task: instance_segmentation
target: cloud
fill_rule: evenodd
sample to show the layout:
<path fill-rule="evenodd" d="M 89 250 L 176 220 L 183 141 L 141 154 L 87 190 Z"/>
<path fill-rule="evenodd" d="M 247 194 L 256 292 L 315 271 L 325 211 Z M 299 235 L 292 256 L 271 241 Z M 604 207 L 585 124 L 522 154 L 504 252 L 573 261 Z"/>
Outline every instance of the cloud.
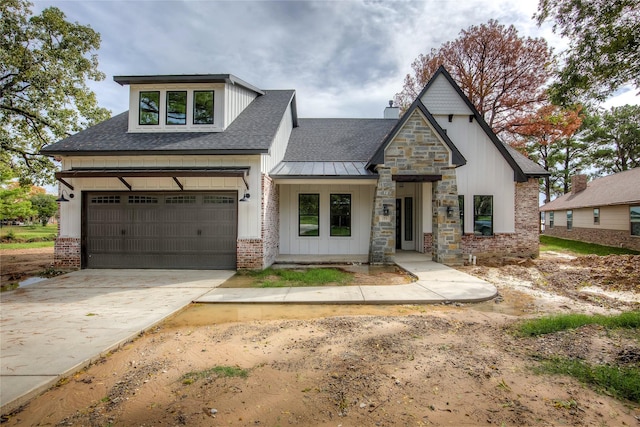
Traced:
<path fill-rule="evenodd" d="M 38 12 L 51 4 L 61 8 L 70 20 L 89 25 L 101 34 L 102 44 L 98 53 L 101 69 L 109 77 L 104 81 L 91 84 L 101 104 L 115 113 L 128 109 L 128 88 L 119 87 L 112 79 L 113 75 L 158 74 L 231 73 L 263 89 L 297 89 L 300 117 L 380 117 L 388 100 L 401 90 L 404 76 L 411 71 L 411 63 L 421 53 L 425 53 L 458 36 L 461 30 L 496 18 L 502 24 L 514 24 L 522 36 L 547 36 L 558 42 L 548 26 L 538 27 L 531 18 L 537 7 L 537 0 L 465 0 L 387 1 L 87 1 L 35 2 L 34 11 Z"/>

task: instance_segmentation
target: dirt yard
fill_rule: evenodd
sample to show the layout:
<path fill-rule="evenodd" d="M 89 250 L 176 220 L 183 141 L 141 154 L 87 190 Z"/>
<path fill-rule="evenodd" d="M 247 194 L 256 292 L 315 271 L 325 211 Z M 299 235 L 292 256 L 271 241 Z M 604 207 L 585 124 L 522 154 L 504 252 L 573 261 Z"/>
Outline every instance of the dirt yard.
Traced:
<path fill-rule="evenodd" d="M 558 312 L 609 313 L 640 308 L 640 256 L 582 257 L 575 259 L 550 254 L 538 260 L 463 267 L 466 272 L 487 279 L 497 286 L 501 295 L 494 301 L 477 304 L 426 306 L 275 306 L 255 305 L 233 306 L 209 305 L 191 307 L 30 402 L 22 410 L 10 415 L 4 425 L 99 426 L 287 426 L 421 426 L 425 425 L 578 426 L 640 426 L 640 406 L 601 394 L 568 377 L 539 375 L 531 370 L 543 356 L 558 355 L 583 359 L 591 363 L 640 364 L 640 338 L 636 331 L 609 331 L 592 326 L 536 338 L 516 338 L 511 332 L 513 325 L 523 318 Z M 223 366 L 246 369 L 246 377 L 224 377 L 209 370 Z"/>
<path fill-rule="evenodd" d="M 51 273 L 53 266 L 53 247 L 48 248 L 23 249 L 13 250 L 0 249 L 0 285 L 5 286 L 10 284 L 17 283 L 30 277 L 41 276 L 43 272 Z"/>

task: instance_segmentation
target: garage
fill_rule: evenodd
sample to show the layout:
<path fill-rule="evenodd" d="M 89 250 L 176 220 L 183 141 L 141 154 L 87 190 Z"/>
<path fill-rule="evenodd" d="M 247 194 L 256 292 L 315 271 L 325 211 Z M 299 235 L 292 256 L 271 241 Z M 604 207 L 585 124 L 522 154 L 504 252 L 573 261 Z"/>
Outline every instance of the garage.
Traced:
<path fill-rule="evenodd" d="M 86 268 L 138 268 L 161 269 L 236 269 L 237 209 L 237 192 L 180 192 L 95 192 L 83 193 L 84 220 L 83 225 L 83 257 Z"/>

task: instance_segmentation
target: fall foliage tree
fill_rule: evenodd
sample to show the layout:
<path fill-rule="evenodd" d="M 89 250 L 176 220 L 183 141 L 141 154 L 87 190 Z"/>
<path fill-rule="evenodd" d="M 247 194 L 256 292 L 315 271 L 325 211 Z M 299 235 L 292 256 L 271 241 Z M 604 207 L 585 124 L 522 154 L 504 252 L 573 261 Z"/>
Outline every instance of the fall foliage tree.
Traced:
<path fill-rule="evenodd" d="M 568 39 L 569 46 L 563 57 L 564 62 L 558 74 L 558 81 L 551 86 L 550 92 L 554 102 L 563 105 L 569 105 L 580 100 L 585 101 L 590 98 L 602 99 L 623 85 L 632 84 L 640 90 L 640 2 L 636 0 L 540 0 L 537 12 L 534 16 L 539 25 L 548 20 L 553 21 L 553 31 Z"/>
<path fill-rule="evenodd" d="M 439 66 L 443 65 L 497 135 L 505 132 L 535 110 L 546 98 L 545 85 L 552 75 L 553 53 L 543 38 L 524 38 L 519 36 L 516 28 L 512 25 L 507 27 L 491 19 L 487 24 L 472 26 L 462 31 L 456 40 L 444 43 L 439 49 L 432 49 L 430 53 L 421 55 L 412 63 L 413 75 L 409 74 L 405 77 L 403 89 L 400 93 L 396 94 L 395 103 L 405 110 L 418 95 Z"/>
<path fill-rule="evenodd" d="M 109 117 L 110 113 L 97 105 L 95 95 L 86 84 L 86 80 L 101 80 L 105 77 L 97 68 L 97 56 L 92 53 L 100 47 L 100 35 L 89 27 L 67 21 L 62 11 L 54 7 L 45 8 L 39 15 L 32 15 L 29 2 L 25 0 L 1 0 L 0 5 L 0 133 L 1 161 L 8 164 L 8 169 L 24 183 L 38 183 L 51 182 L 55 167 L 51 159 L 39 154 L 41 148 Z"/>
<path fill-rule="evenodd" d="M 552 174 L 545 178 L 542 184 L 542 191 L 545 195 L 545 203 L 550 201 L 552 195 L 564 194 L 569 191 L 569 184 L 570 176 L 578 169 L 582 167 L 587 159 L 589 145 L 574 137 L 582 125 L 581 109 L 566 109 L 547 103 L 520 123 L 510 125 L 509 131 L 518 137 L 512 145 L 527 153 L 530 158 Z"/>

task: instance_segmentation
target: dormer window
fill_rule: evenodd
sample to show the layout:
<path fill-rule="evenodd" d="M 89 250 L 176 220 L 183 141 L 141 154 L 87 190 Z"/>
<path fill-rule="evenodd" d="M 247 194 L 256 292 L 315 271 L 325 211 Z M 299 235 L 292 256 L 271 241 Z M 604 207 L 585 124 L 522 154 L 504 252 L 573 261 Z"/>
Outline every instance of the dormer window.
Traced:
<path fill-rule="evenodd" d="M 193 124 L 214 124 L 214 91 L 194 91 Z"/>
<path fill-rule="evenodd" d="M 160 91 L 140 91 L 139 112 L 139 125 L 159 125 L 159 119 Z"/>
<path fill-rule="evenodd" d="M 187 121 L 187 91 L 167 91 L 166 106 L 166 125 L 185 125 Z"/>

